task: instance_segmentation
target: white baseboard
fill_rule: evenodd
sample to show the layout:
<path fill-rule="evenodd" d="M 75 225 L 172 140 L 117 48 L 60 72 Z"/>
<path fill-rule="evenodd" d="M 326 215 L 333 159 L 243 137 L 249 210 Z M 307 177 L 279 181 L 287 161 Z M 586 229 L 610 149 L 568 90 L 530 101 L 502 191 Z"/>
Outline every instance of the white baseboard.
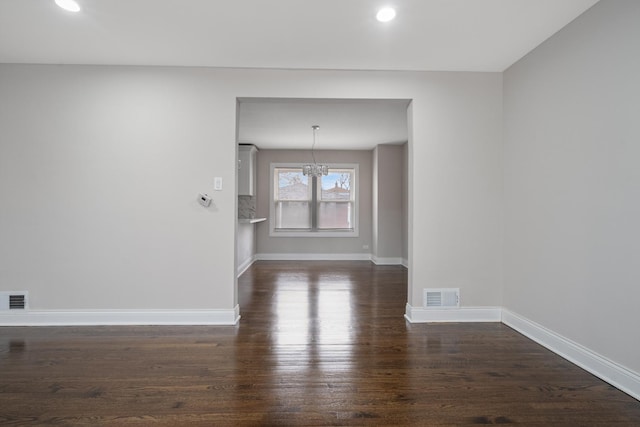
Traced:
<path fill-rule="evenodd" d="M 371 260 L 371 254 L 367 253 L 344 253 L 340 254 L 330 253 L 264 253 L 260 254 L 255 254 L 255 260 L 283 260 L 287 261 L 308 260 L 364 260 L 368 261 Z"/>
<path fill-rule="evenodd" d="M 374 264 L 379 265 L 402 265 L 402 258 L 398 257 L 378 257 L 374 255 L 371 255 L 371 260 Z"/>
<path fill-rule="evenodd" d="M 501 307 L 464 307 L 456 309 L 427 310 L 421 307 L 413 307 L 407 303 L 405 317 L 410 323 L 443 322 L 501 322 L 562 357 L 628 394 L 636 399 L 640 400 L 640 375 L 573 341 L 532 321 Z"/>
<path fill-rule="evenodd" d="M 256 260 L 256 256 L 252 256 L 246 260 L 238 266 L 237 271 L 237 277 L 241 276 Z"/>
<path fill-rule="evenodd" d="M 406 307 L 405 318 L 412 323 L 441 322 L 501 322 L 501 307 L 464 307 L 453 309 L 425 309 L 422 307 L 413 307 L 407 303 Z"/>
<path fill-rule="evenodd" d="M 508 326 L 566 359 L 628 394 L 636 399 L 640 400 L 640 375 L 564 337 L 532 321 L 503 308 L 502 313 L 502 322 Z"/>
<path fill-rule="evenodd" d="M 409 264 L 408 259 L 402 258 L 402 264 L 405 268 L 409 268 Z"/>
<path fill-rule="evenodd" d="M 50 310 L 44 311 L 30 310 L 18 313 L 0 313 L 0 326 L 91 326 L 114 325 L 236 325 L 240 318 L 239 305 L 232 309 L 188 310 L 98 310 L 66 311 Z"/>

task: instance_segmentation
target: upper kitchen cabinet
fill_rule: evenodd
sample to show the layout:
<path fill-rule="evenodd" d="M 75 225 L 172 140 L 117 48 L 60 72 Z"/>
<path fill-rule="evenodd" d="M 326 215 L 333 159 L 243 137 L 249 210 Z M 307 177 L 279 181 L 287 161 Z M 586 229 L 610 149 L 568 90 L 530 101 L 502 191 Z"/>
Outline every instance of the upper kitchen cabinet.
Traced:
<path fill-rule="evenodd" d="M 256 190 L 256 171 L 257 155 L 258 149 L 253 145 L 244 145 L 240 144 L 238 148 L 238 195 L 255 196 Z"/>

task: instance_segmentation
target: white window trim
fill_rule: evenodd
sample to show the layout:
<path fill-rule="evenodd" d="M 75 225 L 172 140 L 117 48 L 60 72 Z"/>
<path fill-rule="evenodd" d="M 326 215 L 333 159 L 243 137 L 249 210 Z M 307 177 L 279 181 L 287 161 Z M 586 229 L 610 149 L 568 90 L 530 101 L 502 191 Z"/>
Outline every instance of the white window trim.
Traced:
<path fill-rule="evenodd" d="M 270 190 L 269 195 L 269 237 L 305 237 L 310 238 L 359 237 L 359 207 L 360 191 L 359 165 L 355 163 L 324 163 L 322 164 L 327 164 L 329 168 L 349 168 L 354 169 L 355 179 L 355 187 L 354 218 L 355 226 L 353 230 L 346 231 L 328 230 L 301 231 L 275 230 L 275 215 L 274 194 L 274 170 L 277 168 L 302 168 L 302 163 L 270 163 L 269 186 Z"/>

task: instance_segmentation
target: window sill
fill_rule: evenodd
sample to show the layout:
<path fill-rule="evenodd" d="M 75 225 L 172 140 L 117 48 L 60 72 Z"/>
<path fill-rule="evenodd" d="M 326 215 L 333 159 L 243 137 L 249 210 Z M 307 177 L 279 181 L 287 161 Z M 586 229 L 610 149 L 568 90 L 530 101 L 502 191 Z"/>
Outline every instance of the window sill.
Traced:
<path fill-rule="evenodd" d="M 316 238 L 333 238 L 340 237 L 344 238 L 355 237 L 359 237 L 359 230 L 343 231 L 276 231 L 272 229 L 269 234 L 270 237 L 293 237 Z"/>

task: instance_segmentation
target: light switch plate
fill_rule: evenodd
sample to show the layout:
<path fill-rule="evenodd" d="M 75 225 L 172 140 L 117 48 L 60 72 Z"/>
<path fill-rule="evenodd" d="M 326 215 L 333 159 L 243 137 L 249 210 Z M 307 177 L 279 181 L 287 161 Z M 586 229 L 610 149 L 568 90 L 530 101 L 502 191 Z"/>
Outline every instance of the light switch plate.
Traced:
<path fill-rule="evenodd" d="M 223 184 L 223 182 L 222 177 L 215 177 L 214 180 L 214 190 L 218 191 L 222 190 Z"/>

